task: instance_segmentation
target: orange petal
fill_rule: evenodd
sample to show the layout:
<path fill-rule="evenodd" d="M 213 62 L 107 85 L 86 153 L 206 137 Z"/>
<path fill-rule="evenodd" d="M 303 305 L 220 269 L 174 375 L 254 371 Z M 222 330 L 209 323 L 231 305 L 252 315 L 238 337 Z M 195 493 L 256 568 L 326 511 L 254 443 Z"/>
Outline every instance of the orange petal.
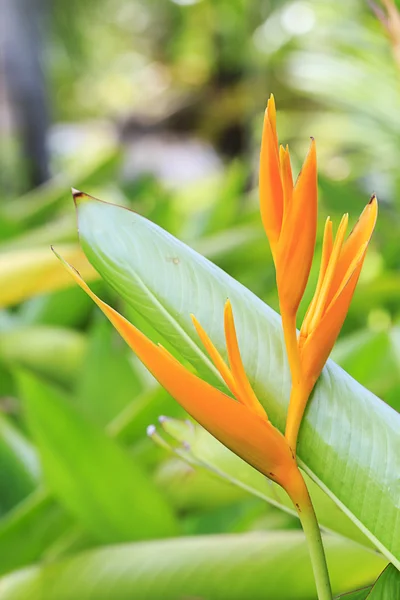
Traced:
<path fill-rule="evenodd" d="M 317 222 L 317 171 L 315 142 L 312 140 L 311 146 L 293 191 L 292 201 L 283 222 L 276 263 L 278 289 L 281 305 L 290 313 L 296 312 L 304 292 L 309 276 L 315 245 Z"/>
<path fill-rule="evenodd" d="M 330 354 L 341 329 L 347 314 L 358 280 L 367 248 L 367 244 L 365 244 L 355 259 L 347 274 L 347 279 L 343 284 L 339 293 L 331 303 L 314 330 L 312 330 L 301 349 L 301 359 L 303 372 L 306 378 L 314 384 L 319 376 Z"/>
<path fill-rule="evenodd" d="M 265 115 L 260 157 L 259 182 L 260 204 L 260 208 L 263 225 L 270 244 L 273 255 L 275 255 L 277 245 L 281 229 L 283 212 L 283 193 L 280 175 L 280 170 L 275 125 L 275 110 L 270 108 L 269 102 Z"/>
<path fill-rule="evenodd" d="M 236 332 L 232 308 L 230 301 L 226 300 L 224 315 L 225 335 L 228 354 L 231 371 L 233 375 L 238 392 L 237 398 L 262 418 L 267 418 L 266 413 L 256 396 L 248 380 L 241 358 Z"/>
<path fill-rule="evenodd" d="M 293 179 L 291 167 L 290 156 L 288 146 L 286 146 L 286 149 L 281 146 L 280 147 L 279 153 L 280 171 L 283 190 L 284 208 L 284 213 L 287 211 L 292 199 L 293 189 Z"/>
<path fill-rule="evenodd" d="M 225 382 L 228 388 L 236 398 L 238 394 L 238 390 L 233 375 L 220 354 L 194 315 L 191 315 L 192 321 L 195 327 L 197 333 L 208 353 L 215 366 L 218 370 Z"/>
<path fill-rule="evenodd" d="M 337 232 L 326 270 L 316 302 L 313 316 L 309 326 L 310 331 L 314 329 L 321 318 L 329 301 L 328 299 L 332 289 L 332 285 L 337 268 L 338 261 L 342 247 L 348 223 L 348 214 L 346 213 L 342 218 L 338 228 Z"/>
<path fill-rule="evenodd" d="M 374 195 L 364 209 L 359 219 L 343 246 L 338 260 L 338 264 L 334 276 L 330 292 L 328 296 L 328 304 L 336 293 L 354 258 L 359 252 L 360 248 L 369 243 L 371 237 L 377 220 L 378 206 L 376 197 Z"/>
<path fill-rule="evenodd" d="M 329 261 L 332 252 L 333 244 L 332 222 L 329 216 L 325 223 L 322 250 L 321 262 L 319 274 L 315 293 L 303 321 L 300 333 L 300 340 L 308 336 L 309 331 L 309 327 L 314 314 L 316 305 L 321 289 L 323 281 Z"/>
<path fill-rule="evenodd" d="M 116 311 L 98 298 L 90 289 L 74 269 L 59 257 L 66 268 L 81 288 L 92 298 L 132 349 L 165 389 L 176 399 L 191 416 L 226 446 L 262 473 L 279 482 L 286 482 L 288 473 L 296 467 L 288 445 L 282 434 L 265 419 L 260 418 L 247 408 L 199 378 L 184 367 L 163 348 L 156 345 Z"/>
<path fill-rule="evenodd" d="M 274 140 L 275 146 L 278 150 L 278 142 L 276 122 L 276 108 L 274 96 L 272 93 L 267 103 L 267 109 L 266 109 L 271 126 Z"/>

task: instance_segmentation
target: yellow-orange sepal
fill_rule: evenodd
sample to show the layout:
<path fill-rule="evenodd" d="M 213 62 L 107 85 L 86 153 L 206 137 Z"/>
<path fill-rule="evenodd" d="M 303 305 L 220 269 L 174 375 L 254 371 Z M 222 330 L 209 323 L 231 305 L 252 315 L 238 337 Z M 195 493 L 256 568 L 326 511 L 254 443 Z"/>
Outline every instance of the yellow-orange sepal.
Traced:
<path fill-rule="evenodd" d="M 271 248 L 275 264 L 281 312 L 295 316 L 309 277 L 315 244 L 317 224 L 317 166 L 315 142 L 312 138 L 310 149 L 294 186 L 293 181 L 288 147 L 278 149 L 278 141 L 276 129 L 276 113 L 274 99 L 271 95 L 265 114 L 260 159 L 259 183 L 260 191 L 260 207 L 262 220 Z"/>
<path fill-rule="evenodd" d="M 285 435 L 291 447 L 295 452 L 300 425 L 309 396 L 327 360 L 344 322 L 358 280 L 369 243 L 376 223 L 378 207 L 376 197 L 373 196 L 361 215 L 359 220 L 349 237 L 344 241 L 349 215 L 344 215 L 340 224 L 334 242 L 332 235 L 332 223 L 328 217 L 325 227 L 320 271 L 315 293 L 302 325 L 298 342 L 300 377 L 292 387 L 287 419 Z"/>
<path fill-rule="evenodd" d="M 235 368 L 240 378 L 239 384 L 234 371 L 230 371 L 232 380 L 244 396 L 241 401 L 237 401 L 210 385 L 188 370 L 165 349 L 155 344 L 115 310 L 101 300 L 93 293 L 74 268 L 57 255 L 78 284 L 95 302 L 135 353 L 160 383 L 183 407 L 190 415 L 221 442 L 255 468 L 284 487 L 294 478 L 298 478 L 296 462 L 285 438 L 269 421 L 266 414 L 249 407 L 243 399 L 249 392 L 239 364 L 235 362 Z M 227 326 L 232 335 L 232 322 Z M 233 353 L 236 340 L 233 341 Z"/>
<path fill-rule="evenodd" d="M 338 336 L 348 311 L 349 306 L 355 290 L 365 257 L 368 245 L 376 223 L 378 209 L 377 198 L 373 196 L 361 215 L 356 225 L 346 241 L 343 241 L 347 224 L 347 214 L 343 218 L 333 245 L 330 232 L 324 236 L 323 255 L 320 276 L 315 295 L 302 325 L 299 340 L 300 359 L 303 376 L 312 387 L 320 374 Z M 328 219 L 326 231 L 330 229 Z"/>

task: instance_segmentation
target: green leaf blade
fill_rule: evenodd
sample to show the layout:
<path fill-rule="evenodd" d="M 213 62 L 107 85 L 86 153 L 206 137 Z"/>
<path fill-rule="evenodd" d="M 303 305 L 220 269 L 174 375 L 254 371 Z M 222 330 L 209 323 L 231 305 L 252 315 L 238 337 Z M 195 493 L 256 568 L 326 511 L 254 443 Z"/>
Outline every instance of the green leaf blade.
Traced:
<path fill-rule="evenodd" d="M 33 600 L 111 600 L 153 599 L 173 600 L 192 597 L 209 598 L 213 600 L 262 600 L 269 598 L 276 600 L 309 600 L 317 596 L 305 539 L 301 531 L 281 531 L 277 532 L 234 535 L 200 536 L 161 541 L 127 544 L 88 551 L 56 563 L 14 573 L 0 581 L 1 600 L 19 600 L 24 597 Z M 375 553 L 364 550 L 360 546 L 328 536 L 325 541 L 333 589 L 337 593 L 365 585 L 378 574 L 384 565 L 384 560 Z"/>
<path fill-rule="evenodd" d="M 176 533 L 175 519 L 170 508 L 137 464 L 119 446 L 97 427 L 82 416 L 54 390 L 31 375 L 21 372 L 19 379 L 22 397 L 24 401 L 28 422 L 40 451 L 47 482 L 63 506 L 81 522 L 84 527 L 101 542 L 115 542 L 168 536 Z"/>
<path fill-rule="evenodd" d="M 217 267 L 152 223 L 130 211 L 89 198 L 78 206 L 78 219 L 81 244 L 89 259 L 102 276 L 164 336 L 204 377 L 215 382 L 215 372 L 196 337 L 189 315 L 194 313 L 221 352 L 225 355 L 222 319 L 224 301 L 229 297 L 233 306 L 240 345 L 246 370 L 260 400 L 264 405 L 273 423 L 283 430 L 288 401 L 290 382 L 279 317 L 275 312 Z M 360 385 L 330 360 L 311 398 L 301 429 L 299 455 L 307 471 L 343 509 L 387 557 L 400 567 L 400 514 L 398 509 L 400 460 L 400 415 Z"/>

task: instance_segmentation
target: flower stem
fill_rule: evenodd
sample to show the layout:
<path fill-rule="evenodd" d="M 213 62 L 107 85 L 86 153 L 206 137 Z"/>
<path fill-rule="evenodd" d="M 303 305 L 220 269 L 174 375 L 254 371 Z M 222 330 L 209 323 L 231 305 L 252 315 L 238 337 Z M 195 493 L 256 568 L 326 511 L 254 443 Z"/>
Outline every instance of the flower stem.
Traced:
<path fill-rule="evenodd" d="M 295 506 L 299 516 L 308 545 L 318 596 L 318 600 L 332 600 L 332 594 L 327 564 L 319 526 L 308 490 L 304 480 L 298 468 L 297 470 L 298 477 L 292 479 L 286 490 Z"/>
<path fill-rule="evenodd" d="M 287 353 L 288 359 L 292 382 L 292 386 L 296 385 L 300 382 L 301 374 L 300 357 L 298 347 L 296 323 L 296 313 L 285 310 L 281 305 L 282 324 L 286 349 Z"/>
<path fill-rule="evenodd" d="M 287 418 L 286 425 L 285 436 L 292 451 L 296 454 L 297 443 L 298 435 L 304 412 L 310 392 L 309 387 L 299 382 L 297 385 L 292 385 Z"/>

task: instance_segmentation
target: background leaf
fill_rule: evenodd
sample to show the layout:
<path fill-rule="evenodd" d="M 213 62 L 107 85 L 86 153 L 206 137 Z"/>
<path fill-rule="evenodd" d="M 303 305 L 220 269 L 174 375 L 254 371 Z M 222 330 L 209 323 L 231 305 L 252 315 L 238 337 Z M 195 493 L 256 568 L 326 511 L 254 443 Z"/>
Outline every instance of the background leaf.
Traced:
<path fill-rule="evenodd" d="M 108 542 L 167 536 L 176 532 L 176 525 L 170 508 L 136 463 L 120 447 L 93 424 L 86 420 L 55 391 L 31 375 L 24 373 L 19 375 L 20 385 L 28 422 L 40 452 L 47 482 L 61 503 L 91 532 L 101 541 Z"/>
<path fill-rule="evenodd" d="M 137 597 L 143 600 L 153 600 L 161 597 L 166 600 L 188 597 L 199 597 L 217 600 L 240 600 L 247 598 L 263 600 L 267 597 L 276 600 L 309 600 L 315 597 L 315 587 L 303 532 L 270 532 L 239 535 L 208 536 L 116 546 L 87 552 L 54 564 L 23 570 L 0 580 L 0 591 L 2 600 L 19 600 L 24 597 L 33 600 L 86 600 L 94 598 L 101 600 L 127 600 Z M 325 541 L 333 588 L 336 593 L 365 584 L 382 568 L 384 561 L 377 554 L 365 550 L 356 544 L 341 541 L 328 536 Z"/>

